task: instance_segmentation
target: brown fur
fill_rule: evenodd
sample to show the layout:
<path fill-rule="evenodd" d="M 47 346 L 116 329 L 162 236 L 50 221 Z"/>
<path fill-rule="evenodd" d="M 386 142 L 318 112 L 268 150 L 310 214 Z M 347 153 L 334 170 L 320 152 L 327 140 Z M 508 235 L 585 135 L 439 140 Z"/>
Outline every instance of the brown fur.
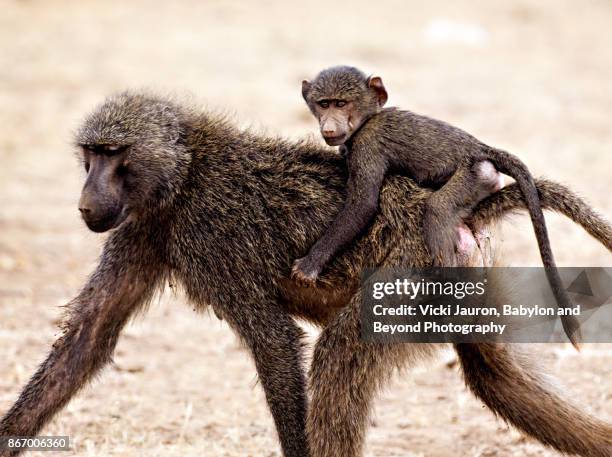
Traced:
<path fill-rule="evenodd" d="M 381 191 L 380 212 L 364 235 L 336 258 L 322 276 L 322 289 L 308 294 L 287 280 L 293 258 L 303 255 L 342 206 L 346 177 L 345 162 L 332 153 L 307 143 L 297 143 L 241 132 L 221 118 L 194 110 L 164 98 L 140 93 L 125 93 L 108 99 L 87 118 L 77 137 L 77 144 L 129 144 L 120 163 L 129 163 L 120 182 L 105 167 L 99 175 L 115 183 L 102 196 L 122 195 L 107 208 L 120 221 L 107 238 L 99 264 L 78 296 L 72 302 L 63 324 L 64 332 L 10 409 L 0 421 L 0 435 L 35 435 L 110 359 L 119 335 L 129 318 L 145 307 L 155 293 L 168 281 L 181 285 L 189 301 L 201 309 L 211 306 L 234 329 L 252 355 L 276 426 L 285 457 L 308 456 L 307 429 L 313 456 L 359 455 L 371 397 L 396 366 L 404 365 L 424 355 L 432 354 L 436 347 L 425 345 L 370 345 L 359 340 L 359 301 L 356 293 L 362 268 L 384 265 L 431 265 L 420 229 L 425 204 L 432 191 L 419 188 L 408 178 L 389 175 Z M 517 410 L 516 397 L 504 396 L 504 402 L 490 405 L 498 413 L 557 449 L 573 437 L 562 414 L 546 426 L 552 433 L 537 432 L 542 426 L 527 409 L 522 416 L 501 413 L 509 408 Z M 298 315 L 326 327 L 316 347 L 311 376 L 313 407 L 308 415 L 303 361 L 302 332 L 293 320 Z M 482 204 L 475 217 L 481 225 L 499 216 L 507 209 L 521 208 L 522 202 L 511 190 Z M 587 208 L 578 198 L 543 181 L 538 188 L 547 194 L 550 208 Z M 592 421 L 601 434 L 574 438 L 583 442 L 584 456 L 594 456 L 607 443 L 597 438 L 610 429 Z M 610 227 L 599 219 L 589 219 L 589 224 L 602 225 L 591 232 L 609 240 Z M 513 379 L 505 379 L 490 389 L 506 389 Z M 537 396 L 531 403 L 535 409 L 541 392 L 534 387 Z M 571 422 L 587 417 L 577 412 Z M 478 379 L 479 368 L 469 370 Z M 495 361 L 495 350 L 486 356 Z M 569 212 L 573 219 L 583 217 Z"/>
<path fill-rule="evenodd" d="M 440 188 L 428 198 L 423 221 L 423 228 L 426 244 L 436 266 L 456 266 L 458 259 L 455 249 L 456 229 L 484 197 L 497 190 L 497 174 L 491 166 L 488 172 L 484 161 L 489 161 L 500 171 L 514 178 L 520 188 L 531 218 L 546 273 L 558 305 L 564 309 L 572 306 L 557 271 L 535 183 L 527 167 L 516 157 L 504 151 L 488 146 L 462 130 L 444 122 L 404 110 L 382 107 L 387 99 L 387 93 L 380 77 L 367 77 L 355 67 L 338 66 L 326 69 L 319 73 L 313 82 L 303 81 L 302 94 L 310 109 L 319 121 L 322 135 L 329 145 L 342 145 L 343 154 L 347 157 L 349 172 L 346 204 L 321 238 L 314 244 L 306 257 L 296 260 L 292 275 L 300 282 L 313 283 L 324 265 L 334 256 L 337 251 L 361 233 L 377 212 L 379 194 L 385 175 L 389 172 L 406 173 L 418 183 Z M 574 316 L 562 315 L 561 320 L 566 333 L 572 343 L 577 347 L 580 339 L 579 322 Z"/>
<path fill-rule="evenodd" d="M 531 365 L 532 363 L 510 345 L 494 344 L 459 344 L 455 346 L 459 358 L 466 383 L 473 393 L 498 415 L 543 443 L 552 446 L 563 453 L 594 457 L 608 457 L 612 455 L 612 427 L 607 423 L 586 415 L 576 406 L 563 399 L 568 395 L 557 393 Z"/>

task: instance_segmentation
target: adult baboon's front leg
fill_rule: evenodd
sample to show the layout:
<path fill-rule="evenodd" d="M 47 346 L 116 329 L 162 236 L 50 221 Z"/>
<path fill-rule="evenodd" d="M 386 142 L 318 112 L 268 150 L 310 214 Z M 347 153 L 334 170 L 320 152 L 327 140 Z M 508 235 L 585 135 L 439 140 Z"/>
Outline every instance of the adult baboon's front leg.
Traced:
<path fill-rule="evenodd" d="M 150 275 L 145 282 L 135 276 L 129 276 L 130 269 L 124 264 L 120 266 L 115 263 L 112 257 L 106 256 L 81 293 L 70 305 L 63 328 L 63 333 L 53 345 L 50 353 L 26 386 L 16 402 L 0 422 L 0 436 L 35 436 L 52 416 L 68 403 L 71 397 L 100 369 L 110 360 L 120 332 L 129 318 L 139 306 L 150 297 L 155 279 Z M 19 454 L 6 450 L 0 450 L 0 456 L 5 457 Z"/>
<path fill-rule="evenodd" d="M 305 457 L 309 456 L 305 430 L 306 413 L 307 409 L 306 386 L 302 355 L 303 333 L 290 316 L 271 299 L 268 303 L 251 305 L 242 303 L 236 308 L 222 310 L 223 316 L 240 336 L 252 353 L 259 378 L 264 390 L 268 404 L 274 420 L 283 452 L 285 457 Z"/>

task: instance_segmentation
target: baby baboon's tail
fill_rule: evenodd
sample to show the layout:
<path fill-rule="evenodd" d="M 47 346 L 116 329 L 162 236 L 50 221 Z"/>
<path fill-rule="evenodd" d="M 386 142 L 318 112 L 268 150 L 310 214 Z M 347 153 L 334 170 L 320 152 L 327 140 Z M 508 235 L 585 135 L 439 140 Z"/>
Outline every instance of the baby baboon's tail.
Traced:
<path fill-rule="evenodd" d="M 513 345 L 495 343 L 475 344 L 455 344 L 466 383 L 473 393 L 498 415 L 527 434 L 563 453 L 579 455 L 585 457 L 612 457 L 612 426 L 586 413 L 576 406 L 562 399 L 529 364 L 528 360 L 523 358 L 512 350 Z"/>

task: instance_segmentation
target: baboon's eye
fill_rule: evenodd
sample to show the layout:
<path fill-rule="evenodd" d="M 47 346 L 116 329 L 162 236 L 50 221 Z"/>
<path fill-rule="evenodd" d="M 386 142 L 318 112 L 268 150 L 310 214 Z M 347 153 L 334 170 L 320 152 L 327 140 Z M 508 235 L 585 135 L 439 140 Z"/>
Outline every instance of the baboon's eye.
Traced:
<path fill-rule="evenodd" d="M 119 154 L 127 150 L 128 146 L 126 145 L 120 145 L 111 144 L 107 145 L 103 145 L 103 153 L 109 156 Z"/>
<path fill-rule="evenodd" d="M 341 100 L 337 100 L 336 103 L 336 107 L 340 108 L 344 107 L 347 103 L 346 101 Z"/>
<path fill-rule="evenodd" d="M 325 100 L 322 100 L 318 102 L 318 103 L 321 108 L 326 109 L 329 107 L 329 101 Z"/>

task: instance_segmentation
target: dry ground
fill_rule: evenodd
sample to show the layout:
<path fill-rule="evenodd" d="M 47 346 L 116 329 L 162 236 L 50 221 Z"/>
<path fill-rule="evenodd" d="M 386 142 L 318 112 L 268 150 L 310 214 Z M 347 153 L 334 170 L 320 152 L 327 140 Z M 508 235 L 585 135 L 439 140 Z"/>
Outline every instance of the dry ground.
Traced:
<path fill-rule="evenodd" d="M 236 113 L 238 121 L 272 133 L 299 136 L 316 130 L 299 93 L 300 81 L 328 64 L 353 63 L 384 75 L 393 103 L 451 121 L 491 143 L 517 153 L 538 173 L 568 183 L 605 214 L 612 215 L 611 153 L 612 65 L 609 31 L 612 20 L 612 4 L 607 0 L 568 1 L 560 0 L 498 2 L 480 1 L 429 2 L 403 1 L 302 2 L 293 6 L 284 1 L 250 2 L 48 2 L 4 0 L 0 7 L 0 413 L 8 408 L 53 341 L 61 305 L 73 296 L 96 261 L 102 239 L 86 230 L 75 211 L 82 175 L 71 154 L 70 133 L 82 115 L 110 92 L 128 87 L 149 87 L 194 94 L 210 106 Z M 275 433 L 250 361 L 224 323 L 212 317 L 195 315 L 181 298 L 165 295 L 149 314 L 126 329 L 116 352 L 116 363 L 49 425 L 45 433 L 72 435 L 78 456 L 279 456 Z M 376 416 L 369 434 L 368 456 L 549 456 L 556 455 L 504 426 L 466 391 L 456 370 L 441 360 L 425 370 L 421 368 L 397 378 L 376 403 Z M 598 414 L 612 419 L 612 346 L 587 346 L 579 356 L 565 345 L 541 345 L 532 350 L 572 390 L 570 396 L 582 399 Z M 549 217 L 553 244 L 560 265 L 610 265 L 610 255 L 580 230 L 560 217 Z M 527 218 L 519 217 L 505 224 L 505 260 L 512 265 L 538 265 L 538 256 Z"/>

